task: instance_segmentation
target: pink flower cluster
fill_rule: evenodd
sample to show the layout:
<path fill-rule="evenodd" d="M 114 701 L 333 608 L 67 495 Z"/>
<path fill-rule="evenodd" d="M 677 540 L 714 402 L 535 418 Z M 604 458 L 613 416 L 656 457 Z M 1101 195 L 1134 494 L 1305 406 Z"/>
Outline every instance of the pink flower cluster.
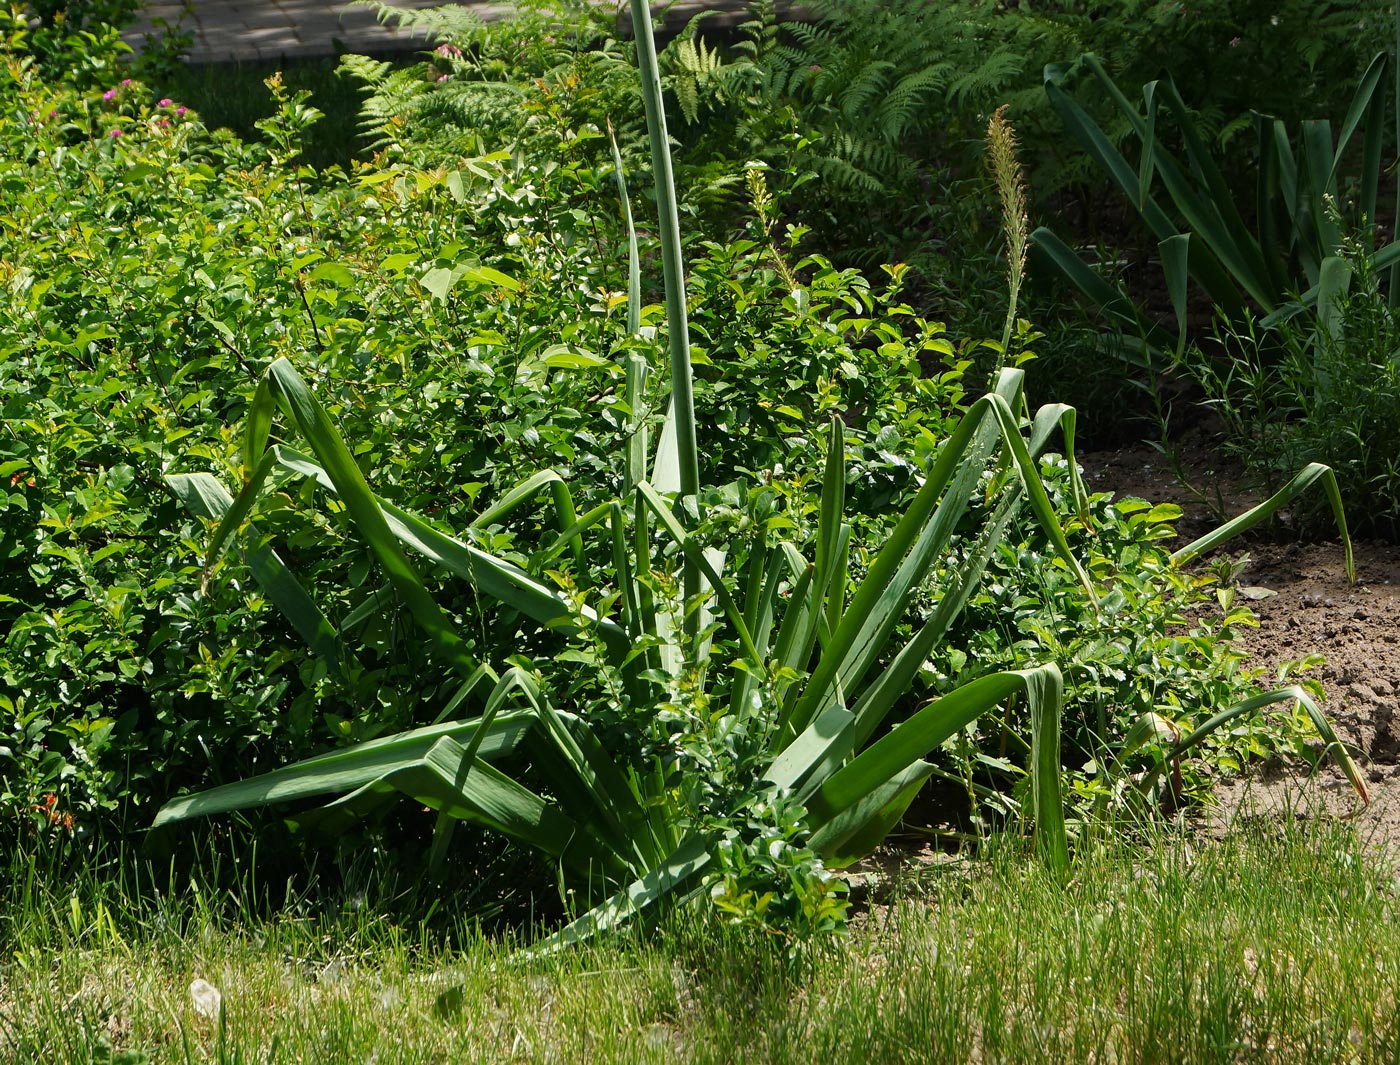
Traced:
<path fill-rule="evenodd" d="M 123 90 L 129 88 L 133 83 L 133 79 L 128 78 L 123 80 L 118 86 L 108 90 L 103 93 L 102 98 L 104 102 L 110 103 L 118 98 L 121 94 Z"/>
<path fill-rule="evenodd" d="M 158 109 L 168 112 L 178 119 L 188 114 L 189 108 L 184 105 L 177 105 L 171 97 L 163 97 L 155 103 Z M 105 91 L 102 95 L 103 103 L 114 104 L 135 82 L 128 78 L 115 87 Z M 164 114 L 155 119 L 155 126 L 162 129 L 169 129 L 172 125 L 172 119 Z M 122 128 L 112 128 L 105 135 L 110 139 L 118 139 L 126 135 Z"/>

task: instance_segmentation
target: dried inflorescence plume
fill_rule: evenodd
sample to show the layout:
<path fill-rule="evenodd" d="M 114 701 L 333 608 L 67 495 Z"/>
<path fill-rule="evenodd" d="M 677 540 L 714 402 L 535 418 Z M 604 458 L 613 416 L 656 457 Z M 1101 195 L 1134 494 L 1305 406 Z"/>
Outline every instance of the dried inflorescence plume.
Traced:
<path fill-rule="evenodd" d="M 1023 173 L 1016 154 L 1018 145 L 1014 130 L 1006 117 L 1007 105 L 1003 105 L 994 114 L 987 128 L 987 155 L 988 167 L 1000 200 L 1008 266 L 1008 307 L 1002 342 L 1003 354 L 1009 345 L 1015 324 L 1019 293 L 1025 271 L 1029 229 L 1026 188 Z"/>

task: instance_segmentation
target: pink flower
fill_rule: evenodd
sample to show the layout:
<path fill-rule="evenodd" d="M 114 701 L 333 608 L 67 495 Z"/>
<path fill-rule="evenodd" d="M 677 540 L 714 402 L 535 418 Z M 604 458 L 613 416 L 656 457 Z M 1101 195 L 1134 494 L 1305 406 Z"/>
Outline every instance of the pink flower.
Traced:
<path fill-rule="evenodd" d="M 171 107 L 173 101 L 172 99 L 167 97 L 158 101 L 158 107 L 163 108 Z"/>
<path fill-rule="evenodd" d="M 158 120 L 157 125 L 161 128 L 169 128 L 171 125 L 170 119 L 162 117 Z"/>
<path fill-rule="evenodd" d="M 449 79 L 450 75 L 445 73 L 439 76 L 436 80 L 439 83 L 443 82 Z"/>
<path fill-rule="evenodd" d="M 123 131 L 118 128 L 114 128 L 106 135 L 110 138 L 119 138 L 123 135 Z"/>
<path fill-rule="evenodd" d="M 118 94 L 118 89 L 110 89 L 103 93 L 102 98 L 105 101 L 109 102 L 115 99 Z"/>
<path fill-rule="evenodd" d="M 133 83 L 131 79 L 123 79 L 119 86 L 124 88 L 129 86 Z"/>
<path fill-rule="evenodd" d="M 462 55 L 461 49 L 456 46 L 449 43 L 442 43 L 433 51 L 436 55 L 446 58 L 460 58 Z"/>
<path fill-rule="evenodd" d="M 175 109 L 175 114 L 178 116 L 184 116 L 188 112 L 188 108 L 183 105 Z"/>

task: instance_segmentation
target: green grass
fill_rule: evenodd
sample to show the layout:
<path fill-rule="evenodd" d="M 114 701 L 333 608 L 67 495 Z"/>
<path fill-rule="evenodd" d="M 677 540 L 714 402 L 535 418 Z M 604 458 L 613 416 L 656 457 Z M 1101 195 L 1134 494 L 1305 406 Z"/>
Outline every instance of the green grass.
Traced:
<path fill-rule="evenodd" d="M 927 1061 L 1400 1061 L 1400 927 L 1394 873 L 1343 827 L 1315 831 L 1258 829 L 1216 845 L 1167 839 L 1146 850 L 1117 849 L 1081 859 L 1067 888 L 1014 852 L 948 862 L 900 875 L 844 939 L 828 943 L 795 967 L 775 948 L 712 924 L 679 923 L 661 936 L 578 949 L 544 960 L 514 960 L 511 941 L 486 936 L 466 920 L 445 934 L 390 920 L 372 903 L 307 917 L 294 908 L 275 918 L 241 922 L 220 918 L 221 900 L 195 894 L 129 909 L 107 902 L 98 883 L 80 881 L 76 893 L 12 880 L 0 930 L 0 1059 L 10 1062 L 281 1062 L 578 1061 L 815 1062 L 859 1054 L 864 1062 Z M 222 990 L 223 1021 L 199 1015 L 189 990 L 197 978 Z"/>

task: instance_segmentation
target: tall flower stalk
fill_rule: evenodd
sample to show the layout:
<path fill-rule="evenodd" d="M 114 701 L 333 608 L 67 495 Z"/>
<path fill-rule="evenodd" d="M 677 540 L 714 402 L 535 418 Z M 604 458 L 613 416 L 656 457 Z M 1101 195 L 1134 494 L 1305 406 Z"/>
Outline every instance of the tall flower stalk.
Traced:
<path fill-rule="evenodd" d="M 1003 105 L 994 114 L 987 128 L 987 162 L 1000 202 L 1008 268 L 1008 305 L 1001 342 L 1003 364 L 1015 329 L 1019 295 L 1025 271 L 1029 232 L 1025 182 L 1016 154 L 1018 146 L 1014 131 L 1006 117 L 1007 105 Z"/>

